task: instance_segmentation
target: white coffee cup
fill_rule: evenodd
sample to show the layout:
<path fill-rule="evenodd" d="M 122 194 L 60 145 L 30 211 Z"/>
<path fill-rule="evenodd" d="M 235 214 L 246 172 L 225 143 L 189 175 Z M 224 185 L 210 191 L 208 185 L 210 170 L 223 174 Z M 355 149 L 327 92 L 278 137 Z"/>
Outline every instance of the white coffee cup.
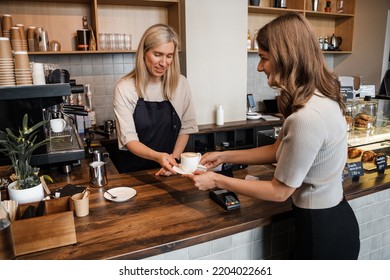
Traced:
<path fill-rule="evenodd" d="M 33 63 L 32 66 L 32 72 L 33 84 L 36 85 L 44 85 L 45 83 L 44 67 L 43 63 Z"/>
<path fill-rule="evenodd" d="M 187 173 L 192 173 L 197 169 L 201 158 L 201 154 L 200 153 L 190 152 L 186 152 L 181 154 L 181 161 L 180 166 L 183 171 Z"/>
<path fill-rule="evenodd" d="M 53 132 L 55 133 L 59 133 L 63 131 L 66 125 L 66 121 L 65 120 L 61 118 L 56 118 L 58 119 L 51 119 L 50 122 L 50 126 Z"/>

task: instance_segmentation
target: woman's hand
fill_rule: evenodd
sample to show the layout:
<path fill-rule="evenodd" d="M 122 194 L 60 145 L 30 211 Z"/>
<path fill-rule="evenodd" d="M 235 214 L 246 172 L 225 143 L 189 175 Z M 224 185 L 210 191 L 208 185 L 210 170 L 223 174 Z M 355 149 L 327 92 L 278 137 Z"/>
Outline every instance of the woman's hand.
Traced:
<path fill-rule="evenodd" d="M 177 166 L 178 165 L 173 155 L 172 154 L 170 155 L 166 153 L 161 153 L 159 154 L 158 163 L 160 164 L 162 168 L 156 173 L 154 174 L 157 176 L 169 176 L 177 173 L 173 170 L 173 166 Z"/>
<path fill-rule="evenodd" d="M 191 180 L 194 184 L 194 186 L 198 188 L 200 190 L 206 191 L 214 188 L 217 187 L 214 179 L 217 174 L 213 172 L 209 171 L 206 172 L 197 170 L 193 173 L 195 174 L 189 174 L 181 175 Z"/>
<path fill-rule="evenodd" d="M 200 164 L 205 166 L 207 168 L 213 168 L 223 163 L 222 157 L 222 152 L 210 152 L 203 155 L 200 161 Z"/>

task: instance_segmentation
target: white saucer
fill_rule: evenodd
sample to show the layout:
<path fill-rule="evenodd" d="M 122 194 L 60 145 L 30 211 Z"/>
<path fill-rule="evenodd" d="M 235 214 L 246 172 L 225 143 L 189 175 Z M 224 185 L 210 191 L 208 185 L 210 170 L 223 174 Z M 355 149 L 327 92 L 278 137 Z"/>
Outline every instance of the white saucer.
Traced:
<path fill-rule="evenodd" d="M 175 172 L 182 175 L 187 174 L 193 174 L 191 173 L 186 172 L 181 169 L 180 164 L 178 165 L 180 166 L 174 166 L 173 169 Z M 203 165 L 198 165 L 198 166 L 197 170 L 206 171 L 207 171 L 207 168 Z"/>
<path fill-rule="evenodd" d="M 261 118 L 262 116 L 262 114 L 258 113 L 254 115 L 250 114 L 252 115 L 249 115 L 247 114 L 246 118 L 250 120 L 256 120 Z"/>
<path fill-rule="evenodd" d="M 136 190 L 132 188 L 128 187 L 118 187 L 107 190 L 113 195 L 117 197 L 116 198 L 112 198 L 108 193 L 104 192 L 104 198 L 106 198 L 108 200 L 116 202 L 121 202 L 126 201 L 130 199 L 136 195 Z"/>

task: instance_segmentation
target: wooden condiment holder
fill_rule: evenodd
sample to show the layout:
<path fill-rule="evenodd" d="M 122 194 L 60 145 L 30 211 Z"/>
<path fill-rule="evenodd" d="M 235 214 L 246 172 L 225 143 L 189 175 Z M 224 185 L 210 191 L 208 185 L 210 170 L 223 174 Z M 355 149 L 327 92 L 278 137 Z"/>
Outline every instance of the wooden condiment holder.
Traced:
<path fill-rule="evenodd" d="M 69 196 L 56 199 L 48 200 L 45 201 L 45 211 L 43 216 L 36 217 L 25 219 L 19 219 L 30 204 L 38 208 L 39 202 L 19 205 L 16 220 L 11 222 L 11 230 L 15 255 L 17 256 L 39 251 L 58 247 L 77 243 L 73 213 Z"/>

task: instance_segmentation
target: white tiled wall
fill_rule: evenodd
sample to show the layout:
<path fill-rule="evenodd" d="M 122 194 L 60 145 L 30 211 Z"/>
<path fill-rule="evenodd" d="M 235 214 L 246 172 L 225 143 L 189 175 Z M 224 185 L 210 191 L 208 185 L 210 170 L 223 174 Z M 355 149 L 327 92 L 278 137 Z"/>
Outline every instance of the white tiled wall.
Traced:
<path fill-rule="evenodd" d="M 195 259 L 204 260 L 248 260 L 271 259 L 277 260 L 280 259 L 288 259 L 291 252 L 292 232 L 292 219 L 285 219 L 266 226 L 253 229 L 222 238 L 181 249 L 152 257 L 147 259 L 156 260 L 191 260 Z"/>
<path fill-rule="evenodd" d="M 359 198 L 351 201 L 351 205 L 355 213 L 359 223 L 360 231 L 361 247 L 359 259 L 384 260 L 390 260 L 390 189 L 387 190 Z"/>
<path fill-rule="evenodd" d="M 70 79 L 75 79 L 77 84 L 91 84 L 91 88 L 93 95 L 93 107 L 96 112 L 97 122 L 98 125 L 102 125 L 106 120 L 115 118 L 114 117 L 112 102 L 114 85 L 118 80 L 134 68 L 134 54 L 125 54 L 120 53 L 116 54 L 97 54 L 63 55 L 52 55 L 48 56 L 42 55 L 30 55 L 30 61 L 59 65 L 59 68 L 68 70 L 70 74 Z M 83 99 L 85 103 L 85 93 Z M 74 94 L 74 98 L 78 97 Z"/>
<path fill-rule="evenodd" d="M 261 101 L 265 99 L 271 99 L 275 98 L 277 92 L 273 89 L 269 87 L 266 76 L 264 73 L 257 72 L 257 66 L 259 61 L 259 57 L 257 53 L 248 53 L 248 67 L 247 71 L 248 75 L 247 82 L 247 93 L 252 93 L 255 100 L 256 106 L 256 111 L 260 111 L 260 112 L 264 111 Z M 334 55 L 325 55 L 325 59 L 327 64 L 330 69 L 333 69 L 334 65 Z"/>
<path fill-rule="evenodd" d="M 154 260 L 191 260 L 195 259 L 206 260 L 251 260 L 270 259 L 275 260 L 288 259 L 291 252 L 293 236 L 292 231 L 293 223 L 291 217 L 264 227 L 257 228 L 193 246 L 148 258 Z M 369 195 L 350 201 L 359 223 L 361 246 L 359 259 L 368 260 L 390 260 L 390 189 L 384 191 Z"/>
<path fill-rule="evenodd" d="M 125 54 L 119 53 L 117 54 L 76 54 L 68 55 L 64 54 L 54 55 L 30 55 L 30 61 L 53 64 L 57 64 L 61 68 L 69 71 L 71 79 L 75 79 L 78 84 L 91 84 L 91 88 L 93 93 L 93 103 L 97 118 L 97 125 L 103 124 L 105 120 L 114 118 L 112 106 L 113 89 L 115 82 L 134 68 L 134 54 Z M 252 93 L 254 97 L 256 105 L 256 111 L 263 111 L 261 104 L 262 99 L 272 99 L 276 96 L 276 91 L 268 86 L 267 80 L 265 74 L 256 71 L 259 58 L 257 53 L 248 53 L 248 62 L 247 93 Z M 332 55 L 325 55 L 328 66 L 333 69 L 334 60 Z"/>

